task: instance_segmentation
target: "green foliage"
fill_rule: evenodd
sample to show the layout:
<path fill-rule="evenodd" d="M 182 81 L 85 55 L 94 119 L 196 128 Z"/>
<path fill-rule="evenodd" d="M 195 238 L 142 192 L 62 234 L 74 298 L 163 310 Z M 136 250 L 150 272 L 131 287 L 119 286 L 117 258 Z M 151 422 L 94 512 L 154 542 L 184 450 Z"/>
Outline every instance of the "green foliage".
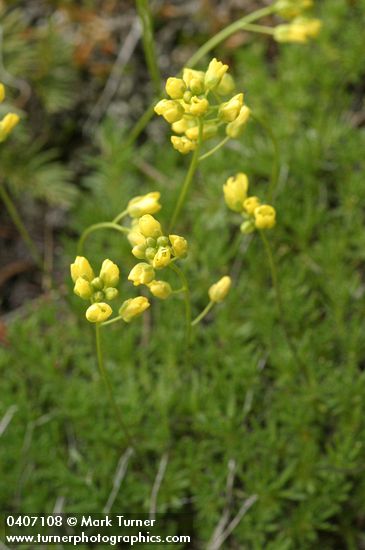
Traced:
<path fill-rule="evenodd" d="M 196 548 L 205 548 L 226 506 L 226 484 L 229 460 L 236 464 L 230 511 L 233 518 L 247 496 L 259 496 L 222 548 L 279 550 L 357 548 L 364 547 L 365 488 L 364 474 L 365 403 L 364 276 L 364 129 L 357 125 L 355 116 L 362 107 L 364 1 L 352 6 L 342 0 L 327 0 L 320 5 L 325 28 L 318 42 L 307 46 L 281 45 L 268 61 L 269 42 L 263 38 L 235 52 L 234 66 L 239 86 L 247 90 L 247 103 L 270 122 L 280 142 L 282 167 L 276 200 L 278 226 L 269 234 L 278 264 L 287 320 L 313 382 L 308 383 L 290 352 L 281 329 L 261 242 L 255 237 L 242 238 L 236 257 L 234 251 L 238 219 L 223 206 L 222 185 L 228 175 L 241 170 L 250 174 L 251 190 L 264 196 L 271 165 L 271 146 L 261 128 L 252 122 L 239 143 L 231 145 L 202 165 L 179 231 L 191 244 L 190 260 L 186 263 L 197 314 L 205 304 L 207 287 L 226 271 L 229 260 L 235 284 L 226 303 L 216 308 L 203 325 L 197 328 L 191 350 L 186 355 L 183 344 L 183 304 L 179 298 L 163 303 L 155 301 L 143 321 L 103 330 L 108 368 L 124 418 L 138 442 L 113 510 L 148 511 L 153 482 L 163 453 L 168 453 L 168 464 L 158 497 L 158 511 L 190 511 L 195 515 Z M 9 330 L 9 347 L 0 350 L 1 414 L 15 404 L 19 408 L 2 437 L 0 461 L 6 476 L 0 477 L 1 506 L 16 511 L 40 510 L 51 513 L 58 496 L 65 497 L 65 511 L 100 512 L 108 499 L 117 463 L 126 446 L 98 374 L 93 351 L 92 329 L 85 322 L 79 300 L 56 299 L 35 305 L 24 318 L 14 321 Z M 166 143 L 150 140 L 137 150 L 122 149 L 123 136 L 110 120 L 99 129 L 98 155 L 89 156 L 87 177 L 82 181 L 87 190 L 74 213 L 73 225 L 77 230 L 116 214 L 133 195 L 158 189 L 162 191 L 163 220 L 168 220 L 186 163 Z M 92 236 L 92 261 L 108 256 L 120 265 L 125 277 L 132 262 L 126 241 L 108 233 Z M 124 283 L 122 300 L 134 295 L 132 286 Z M 68 242 L 65 246 L 70 259 L 75 253 L 75 243 Z M 159 170 L 145 176 L 146 164 Z"/>

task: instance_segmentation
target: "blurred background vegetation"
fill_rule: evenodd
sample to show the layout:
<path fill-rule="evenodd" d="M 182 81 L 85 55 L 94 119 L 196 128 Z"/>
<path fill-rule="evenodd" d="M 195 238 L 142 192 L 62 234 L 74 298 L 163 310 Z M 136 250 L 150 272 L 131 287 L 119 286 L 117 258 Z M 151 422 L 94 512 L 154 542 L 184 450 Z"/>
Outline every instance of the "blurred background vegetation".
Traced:
<path fill-rule="evenodd" d="M 186 266 L 193 290 L 194 313 L 205 307 L 207 286 L 228 272 L 235 282 L 227 302 L 213 312 L 197 330 L 192 348 L 186 354 L 183 343 L 183 304 L 178 298 L 162 303 L 156 301 L 140 322 L 104 330 L 108 369 L 120 404 L 137 444 L 134 455 L 129 456 L 96 367 L 92 332 L 68 280 L 68 265 L 75 255 L 77 235 L 88 225 L 115 216 L 133 195 L 160 189 L 163 197 L 162 221 L 169 217 L 187 162 L 168 145 L 168 125 L 154 118 L 133 147 L 125 144 L 130 129 L 154 96 L 147 70 L 134 2 L 110 0 L 0 1 L 0 78 L 8 92 L 2 112 L 12 106 L 23 118 L 8 142 L 0 148 L 1 179 L 6 183 L 54 278 L 52 290 L 33 264 L 2 205 L 0 211 L 0 371 L 0 509 L 15 512 L 101 512 L 109 501 L 121 457 L 128 460 L 128 469 L 112 505 L 111 511 L 149 512 L 152 487 L 161 464 L 166 466 L 157 501 L 158 512 L 188 512 L 194 515 L 194 548 L 205 548 L 225 510 L 232 520 L 250 495 L 258 497 L 222 547 L 236 549 L 365 549 L 365 344 L 364 331 L 365 295 L 364 167 L 365 0 L 322 0 L 315 10 L 324 23 L 319 40 L 308 45 L 276 44 L 269 38 L 238 32 L 213 52 L 230 65 L 239 89 L 245 91 L 247 104 L 268 121 L 280 142 L 281 166 L 277 198 L 278 226 L 269 234 L 278 264 L 287 318 L 301 354 L 315 383 L 308 385 L 288 349 L 279 322 L 263 248 L 258 238 L 243 237 L 237 255 L 233 254 L 237 223 L 222 201 L 222 183 L 236 171 L 246 171 L 257 194 L 264 194 L 272 162 L 272 148 L 261 128 L 252 121 L 239 142 L 233 142 L 201 166 L 179 229 L 192 245 Z M 175 73 L 199 46 L 222 27 L 266 2 L 240 0 L 175 2 L 152 2 L 158 62 L 164 78 Z M 96 264 L 106 256 L 119 264 L 125 276 L 134 263 L 128 243 L 111 233 L 102 233 L 89 239 L 85 254 Z M 131 284 L 123 283 L 122 296 L 131 296 Z"/>

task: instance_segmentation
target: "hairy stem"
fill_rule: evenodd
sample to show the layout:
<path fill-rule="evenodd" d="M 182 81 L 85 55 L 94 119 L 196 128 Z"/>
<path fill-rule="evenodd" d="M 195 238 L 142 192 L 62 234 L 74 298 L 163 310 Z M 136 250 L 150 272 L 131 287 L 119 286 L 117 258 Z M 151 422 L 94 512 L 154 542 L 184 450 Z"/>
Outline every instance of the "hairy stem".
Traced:
<path fill-rule="evenodd" d="M 215 302 L 211 301 L 207 304 L 207 305 L 197 317 L 192 321 L 191 326 L 195 326 L 200 323 L 203 319 L 211 310 L 215 304 Z"/>
<path fill-rule="evenodd" d="M 154 38 L 152 16 L 148 0 L 136 0 L 137 10 L 142 23 L 143 35 L 143 44 L 147 66 L 154 85 L 156 95 L 161 94 L 161 77 L 158 65 Z"/>

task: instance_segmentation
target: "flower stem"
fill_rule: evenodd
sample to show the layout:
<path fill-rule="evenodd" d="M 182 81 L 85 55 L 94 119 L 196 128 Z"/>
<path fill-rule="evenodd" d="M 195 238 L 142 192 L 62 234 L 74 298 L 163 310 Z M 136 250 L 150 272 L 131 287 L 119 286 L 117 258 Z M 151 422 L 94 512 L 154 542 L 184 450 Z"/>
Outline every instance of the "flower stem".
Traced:
<path fill-rule="evenodd" d="M 215 302 L 211 301 L 210 301 L 200 314 L 191 322 L 191 326 L 196 326 L 211 310 L 215 304 Z"/>
<path fill-rule="evenodd" d="M 84 244 L 87 237 L 92 233 L 100 229 L 113 229 L 119 232 L 124 234 L 128 234 L 130 230 L 129 228 L 121 226 L 116 223 L 112 222 L 100 222 L 102 223 L 95 224 L 88 227 L 82 234 L 79 240 L 77 249 L 80 256 L 83 250 Z"/>
<path fill-rule="evenodd" d="M 282 326 L 288 346 L 299 367 L 301 368 L 308 383 L 312 386 L 315 384 L 310 370 L 305 362 L 303 362 L 298 352 L 297 347 L 292 338 L 290 330 L 287 323 L 284 305 L 281 292 L 276 265 L 274 259 L 271 247 L 268 239 L 263 231 L 259 231 L 266 253 L 270 270 L 271 278 L 275 296 L 280 322 Z"/>
<path fill-rule="evenodd" d="M 115 399 L 112 385 L 109 378 L 108 374 L 104 365 L 102 349 L 101 340 L 100 325 L 96 323 L 95 328 L 96 348 L 98 365 L 101 376 L 103 379 L 109 395 L 109 400 L 111 405 L 114 410 L 117 420 L 124 435 L 127 444 L 132 447 L 134 447 L 132 438 L 125 424 L 120 410 Z"/>
<path fill-rule="evenodd" d="M 271 142 L 274 155 L 273 160 L 270 183 L 268 193 L 268 201 L 271 202 L 275 193 L 279 178 L 280 170 L 280 153 L 279 144 L 277 139 L 270 125 L 265 121 L 259 117 L 255 114 L 251 112 L 251 117 L 263 128 Z"/>
<path fill-rule="evenodd" d="M 109 320 L 101 323 L 101 326 L 107 326 L 115 323 L 121 320 L 122 320 L 122 316 L 118 316 L 111 319 Z"/>
<path fill-rule="evenodd" d="M 24 224 L 13 201 L 7 191 L 4 184 L 0 181 L 0 196 L 4 203 L 9 215 L 21 236 L 27 247 L 36 265 L 42 270 L 44 269 L 43 263 L 40 255 L 34 242 Z"/>
<path fill-rule="evenodd" d="M 116 216 L 112 221 L 112 223 L 117 223 L 126 216 L 128 215 L 128 209 L 126 209 Z"/>
<path fill-rule="evenodd" d="M 148 0 L 136 0 L 137 11 L 142 23 L 143 35 L 143 44 L 147 66 L 154 85 L 156 95 L 161 93 L 161 77 L 158 65 L 153 31 L 153 24 L 151 12 Z"/>
<path fill-rule="evenodd" d="M 200 156 L 198 160 L 200 163 L 203 159 L 204 160 L 209 157 L 226 144 L 230 138 L 229 136 L 226 136 L 223 140 L 218 143 L 217 145 L 207 152 L 201 156 Z"/>
<path fill-rule="evenodd" d="M 197 146 L 193 154 L 189 168 L 182 186 L 180 192 L 171 220 L 169 226 L 169 234 L 175 225 L 185 201 L 188 192 L 194 175 L 198 164 L 199 157 L 199 153 L 201 142 L 202 127 L 202 123 L 199 119 L 199 137 Z"/>
<path fill-rule="evenodd" d="M 192 316 L 191 309 L 191 302 L 190 291 L 187 279 L 183 270 L 178 267 L 174 264 L 170 262 L 169 266 L 179 277 L 181 281 L 184 292 L 185 311 L 186 331 L 186 340 L 188 345 L 191 340 L 191 320 Z"/>

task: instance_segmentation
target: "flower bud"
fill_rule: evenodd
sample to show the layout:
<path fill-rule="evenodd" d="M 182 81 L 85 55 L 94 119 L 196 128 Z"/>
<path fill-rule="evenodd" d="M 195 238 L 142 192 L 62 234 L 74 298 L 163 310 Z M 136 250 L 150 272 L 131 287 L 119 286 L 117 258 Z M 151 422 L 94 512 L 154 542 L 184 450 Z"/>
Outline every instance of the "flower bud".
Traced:
<path fill-rule="evenodd" d="M 139 297 L 129 299 L 124 302 L 119 310 L 119 314 L 125 322 L 129 323 L 132 319 L 143 313 L 144 311 L 150 307 L 150 303 L 146 297 L 139 296 Z"/>
<path fill-rule="evenodd" d="M 169 247 L 160 247 L 155 255 L 153 259 L 153 267 L 156 269 L 161 269 L 165 267 L 170 263 L 171 259 L 171 252 Z"/>
<path fill-rule="evenodd" d="M 92 298 L 94 302 L 101 302 L 105 299 L 105 295 L 103 291 L 98 291 L 93 294 Z"/>
<path fill-rule="evenodd" d="M 253 221 L 251 220 L 246 220 L 241 224 L 240 229 L 241 233 L 246 234 L 250 234 L 255 231 L 255 225 Z"/>
<path fill-rule="evenodd" d="M 226 128 L 226 135 L 232 138 L 237 138 L 242 132 L 244 128 L 247 123 L 250 116 L 250 110 L 245 104 L 241 108 L 239 113 L 236 119 L 229 123 Z"/>
<path fill-rule="evenodd" d="M 270 229 L 274 227 L 276 223 L 276 211 L 272 206 L 268 205 L 262 205 L 254 210 L 255 224 L 256 228 L 261 229 Z"/>
<path fill-rule="evenodd" d="M 289 18 L 290 19 L 298 16 L 302 14 L 302 12 L 312 7 L 313 5 L 313 0 L 278 0 L 275 4 L 275 8 L 277 13 L 281 16 L 285 18 Z"/>
<path fill-rule="evenodd" d="M 231 278 L 228 276 L 224 276 L 216 283 L 211 286 L 209 290 L 209 297 L 212 302 L 218 303 L 223 301 L 227 295 L 230 289 L 231 285 Z"/>
<path fill-rule="evenodd" d="M 228 95 L 234 91 L 235 87 L 235 83 L 233 78 L 230 74 L 226 73 L 225 73 L 222 78 L 220 82 L 214 91 L 220 95 Z"/>
<path fill-rule="evenodd" d="M 209 139 L 213 137 L 217 134 L 218 128 L 217 124 L 213 123 L 207 123 L 203 125 L 202 132 L 202 139 L 204 140 Z M 189 139 L 194 140 L 198 140 L 199 136 L 199 127 L 197 126 L 193 126 L 195 127 L 190 128 L 186 131 L 186 135 Z"/>
<path fill-rule="evenodd" d="M 145 259 L 146 255 L 146 246 L 145 244 L 143 245 L 137 245 L 133 247 L 131 253 L 132 251 L 133 256 L 137 258 L 138 259 Z"/>
<path fill-rule="evenodd" d="M 255 196 L 251 196 L 246 199 L 243 204 L 244 209 L 249 215 L 253 215 L 254 212 L 256 208 L 260 207 L 260 200 Z"/>
<path fill-rule="evenodd" d="M 146 214 L 140 218 L 138 223 L 139 229 L 143 236 L 149 238 L 147 237 L 157 238 L 162 235 L 161 225 L 152 215 Z"/>
<path fill-rule="evenodd" d="M 79 277 L 83 277 L 85 279 L 90 282 L 94 279 L 95 276 L 90 264 L 86 258 L 81 256 L 77 256 L 74 263 L 70 265 L 71 277 L 74 283 Z"/>
<path fill-rule="evenodd" d="M 184 136 L 180 137 L 176 136 L 171 136 L 171 142 L 173 146 L 176 150 L 182 154 L 187 154 L 190 152 L 195 150 L 197 146 L 197 142 L 196 141 L 192 141 L 186 137 Z"/>
<path fill-rule="evenodd" d="M 100 323 L 105 321 L 111 316 L 112 312 L 112 308 L 108 304 L 104 303 L 94 303 L 87 309 L 86 314 L 86 318 L 89 322 L 94 323 Z"/>
<path fill-rule="evenodd" d="M 206 89 L 210 90 L 216 87 L 220 82 L 228 69 L 228 65 L 226 65 L 219 61 L 214 57 L 209 64 L 208 69 L 206 72 L 205 77 L 204 83 Z"/>
<path fill-rule="evenodd" d="M 238 212 L 242 212 L 244 208 L 243 204 L 247 197 L 247 193 L 249 184 L 246 174 L 242 173 L 238 173 L 233 177 L 229 177 L 226 182 L 223 186 L 224 197 L 227 205 L 231 210 Z"/>
<path fill-rule="evenodd" d="M 107 287 L 117 287 L 119 280 L 119 269 L 117 265 L 110 260 L 108 259 L 103 261 L 99 276 Z"/>
<path fill-rule="evenodd" d="M 167 79 L 166 86 L 165 85 L 166 93 L 173 99 L 181 99 L 183 96 L 186 90 L 186 85 L 183 79 L 171 77 Z"/>
<path fill-rule="evenodd" d="M 169 244 L 169 238 L 165 236 L 162 236 L 157 239 L 157 246 L 168 246 Z"/>
<path fill-rule="evenodd" d="M 104 284 L 103 280 L 99 277 L 95 277 L 91 282 L 91 286 L 92 286 L 94 290 L 101 290 L 104 288 Z"/>
<path fill-rule="evenodd" d="M 174 255 L 179 258 L 185 258 L 187 255 L 188 248 L 188 244 L 185 238 L 182 237 L 177 235 L 169 235 L 169 239 L 171 243 L 173 252 Z"/>
<path fill-rule="evenodd" d="M 78 296 L 83 299 L 90 299 L 94 291 L 89 281 L 81 277 L 79 277 L 76 281 L 74 288 L 74 293 Z"/>
<path fill-rule="evenodd" d="M 174 133 L 179 134 L 184 134 L 189 128 L 194 126 L 196 124 L 194 120 L 185 116 L 182 119 L 172 124 L 171 128 Z"/>
<path fill-rule="evenodd" d="M 191 97 L 191 102 L 189 108 L 189 113 L 195 116 L 200 116 L 204 115 L 207 111 L 209 107 L 209 103 L 207 99 L 205 98 L 200 98 L 196 96 Z"/>
<path fill-rule="evenodd" d="M 145 252 L 145 255 L 146 259 L 151 260 L 153 260 L 157 252 L 157 248 L 152 247 L 148 247 Z"/>
<path fill-rule="evenodd" d="M 299 17 L 293 20 L 290 24 L 278 25 L 274 30 L 274 39 L 278 42 L 305 43 L 311 38 L 317 37 L 322 27 L 322 22 L 318 19 L 311 19 Z"/>
<path fill-rule="evenodd" d="M 119 293 L 117 289 L 115 288 L 109 287 L 111 288 L 106 288 L 104 291 L 105 295 L 105 298 L 109 301 L 113 300 L 114 299 L 118 296 Z"/>
<path fill-rule="evenodd" d="M 1 82 L 0 85 L 0 102 L 3 102 L 5 98 L 5 88 L 3 84 Z"/>
<path fill-rule="evenodd" d="M 14 113 L 8 113 L 0 122 L 0 142 L 3 142 L 7 137 L 12 130 L 18 123 L 20 119 L 18 115 Z"/>
<path fill-rule="evenodd" d="M 184 109 L 182 105 L 177 101 L 173 100 L 169 100 L 163 99 L 157 103 L 154 109 L 157 114 L 163 116 L 168 123 L 173 123 L 179 120 L 183 117 L 184 113 Z"/>
<path fill-rule="evenodd" d="M 148 286 L 152 294 L 156 297 L 160 299 L 166 299 L 171 295 L 172 291 L 170 284 L 164 281 L 157 281 L 153 280 Z"/>
<path fill-rule="evenodd" d="M 145 245 L 145 241 L 146 241 L 145 237 L 135 228 L 134 228 L 128 233 L 127 237 L 131 245 L 134 246 L 141 245 L 141 246 Z M 138 228 L 138 224 L 137 222 L 137 226 Z"/>
<path fill-rule="evenodd" d="M 160 192 L 152 192 L 145 195 L 135 197 L 129 201 L 127 209 L 130 216 L 134 218 L 139 218 L 146 214 L 153 214 L 157 212 L 161 209 L 161 205 L 159 204 Z"/>
<path fill-rule="evenodd" d="M 188 88 L 190 88 L 193 94 L 198 95 L 202 94 L 205 90 L 204 89 L 204 82 L 205 74 L 203 71 L 199 71 L 187 68 L 184 68 L 183 73 L 183 79 Z"/>
<path fill-rule="evenodd" d="M 218 114 L 220 119 L 225 122 L 231 122 L 235 120 L 238 116 L 243 105 L 244 98 L 243 93 L 239 93 L 231 98 L 228 102 L 222 103 L 219 108 Z"/>
<path fill-rule="evenodd" d="M 143 284 L 145 285 L 149 283 L 154 279 L 155 275 L 154 269 L 149 263 L 142 262 L 135 265 L 132 269 L 128 276 L 128 280 L 133 282 L 134 286 L 138 286 Z"/>

